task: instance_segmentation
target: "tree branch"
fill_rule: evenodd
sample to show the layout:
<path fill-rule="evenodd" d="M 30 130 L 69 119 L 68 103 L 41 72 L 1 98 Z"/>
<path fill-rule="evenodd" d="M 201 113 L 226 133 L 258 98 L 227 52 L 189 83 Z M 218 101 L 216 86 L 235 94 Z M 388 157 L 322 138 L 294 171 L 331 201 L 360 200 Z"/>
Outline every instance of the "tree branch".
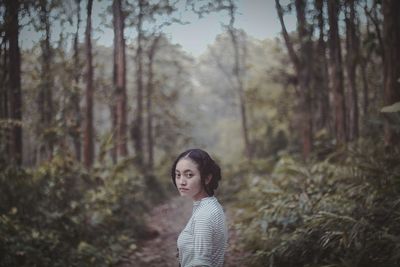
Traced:
<path fill-rule="evenodd" d="M 281 6 L 279 0 L 275 0 L 276 6 L 277 11 L 279 19 L 282 29 L 282 33 L 286 46 L 288 50 L 289 56 L 291 59 L 296 69 L 299 69 L 299 65 L 300 63 L 298 57 L 295 52 L 294 50 L 292 41 L 291 41 L 284 22 L 283 17 L 283 11 Z"/>

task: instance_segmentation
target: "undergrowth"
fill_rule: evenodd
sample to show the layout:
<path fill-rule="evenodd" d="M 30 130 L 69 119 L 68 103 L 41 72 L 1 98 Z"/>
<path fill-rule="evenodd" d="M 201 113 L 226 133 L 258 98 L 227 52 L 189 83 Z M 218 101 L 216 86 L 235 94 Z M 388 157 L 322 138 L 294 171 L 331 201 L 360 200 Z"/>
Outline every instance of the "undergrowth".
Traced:
<path fill-rule="evenodd" d="M 160 200 L 162 193 L 158 187 L 157 199 L 149 193 L 154 177 L 142 174 L 134 168 L 133 159 L 127 159 L 115 165 L 106 163 L 98 164 L 89 173 L 66 154 L 58 154 L 52 160 L 32 169 L 20 168 L 4 165 L 0 167 L 0 266 L 39 266 L 43 267 L 70 266 L 117 266 L 131 252 L 137 248 L 138 239 L 146 232 L 143 216 L 147 207 Z"/>
<path fill-rule="evenodd" d="M 266 163 L 265 171 L 239 173 L 231 179 L 242 182 L 233 200 L 237 209 L 236 214 L 237 222 L 235 227 L 242 239 L 245 250 L 251 253 L 246 266 L 271 266 L 285 267 L 317 266 L 346 267 L 350 266 L 377 267 L 400 266 L 400 151 L 395 149 L 387 150 L 368 141 L 364 141 L 344 152 L 332 154 L 323 160 L 312 160 L 306 164 L 288 155 L 284 156 L 271 168 L 271 164 Z"/>

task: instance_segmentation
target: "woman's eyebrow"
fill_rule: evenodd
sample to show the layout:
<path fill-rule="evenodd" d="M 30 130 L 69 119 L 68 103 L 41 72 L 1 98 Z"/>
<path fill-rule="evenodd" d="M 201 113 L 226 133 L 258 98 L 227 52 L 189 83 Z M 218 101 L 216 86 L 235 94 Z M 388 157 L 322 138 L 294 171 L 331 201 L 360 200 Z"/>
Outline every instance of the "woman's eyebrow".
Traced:
<path fill-rule="evenodd" d="M 194 171 L 190 169 L 187 169 L 182 171 L 184 173 L 190 172 L 192 172 Z M 175 171 L 176 173 L 179 172 L 180 172 L 180 171 L 176 169 Z"/>

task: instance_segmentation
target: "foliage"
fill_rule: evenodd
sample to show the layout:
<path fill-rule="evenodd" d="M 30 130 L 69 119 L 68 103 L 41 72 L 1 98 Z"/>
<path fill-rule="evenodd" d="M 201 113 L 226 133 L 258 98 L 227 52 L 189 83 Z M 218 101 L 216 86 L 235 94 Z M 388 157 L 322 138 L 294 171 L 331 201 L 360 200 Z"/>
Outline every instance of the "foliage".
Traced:
<path fill-rule="evenodd" d="M 400 102 L 397 102 L 389 106 L 383 107 L 381 110 L 381 112 L 389 113 L 400 112 Z"/>
<path fill-rule="evenodd" d="M 394 129 L 395 131 L 399 132 L 400 130 L 400 102 L 397 102 L 391 105 L 387 106 L 386 106 L 381 109 L 381 112 L 385 117 L 389 123 L 390 127 Z"/>
<path fill-rule="evenodd" d="M 132 160 L 127 159 L 115 165 L 103 163 L 88 173 L 66 153 L 59 153 L 50 161 L 34 169 L 26 169 L 9 166 L 1 166 L 0 179 L 0 252 L 2 256 L 0 260 L 0 266 L 114 266 L 128 253 L 137 248 L 137 239 L 146 233 L 143 218 L 145 208 L 153 202 L 145 193 L 147 186 L 143 175 L 132 167 Z"/>
<path fill-rule="evenodd" d="M 370 141 L 361 141 L 356 146 L 341 153 L 332 154 L 324 160 L 302 163 L 289 156 L 282 156 L 269 175 L 252 174 L 247 177 L 246 186 L 239 191 L 238 217 L 240 221 L 235 225 L 242 237 L 247 250 L 252 251 L 252 256 L 247 266 L 399 266 L 400 262 L 400 223 L 399 205 L 400 179 L 399 150 L 386 151 Z"/>

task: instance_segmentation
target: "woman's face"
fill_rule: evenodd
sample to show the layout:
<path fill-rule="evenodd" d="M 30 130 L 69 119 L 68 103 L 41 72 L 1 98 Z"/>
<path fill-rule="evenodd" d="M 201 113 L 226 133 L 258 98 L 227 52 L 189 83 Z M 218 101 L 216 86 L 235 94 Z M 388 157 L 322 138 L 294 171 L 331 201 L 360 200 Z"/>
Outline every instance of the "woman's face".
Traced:
<path fill-rule="evenodd" d="M 191 159 L 187 158 L 183 158 L 178 161 L 175 170 L 175 179 L 176 185 L 182 197 L 183 196 L 189 197 L 196 201 L 208 196 L 203 187 L 201 183 L 201 176 L 197 166 Z"/>

